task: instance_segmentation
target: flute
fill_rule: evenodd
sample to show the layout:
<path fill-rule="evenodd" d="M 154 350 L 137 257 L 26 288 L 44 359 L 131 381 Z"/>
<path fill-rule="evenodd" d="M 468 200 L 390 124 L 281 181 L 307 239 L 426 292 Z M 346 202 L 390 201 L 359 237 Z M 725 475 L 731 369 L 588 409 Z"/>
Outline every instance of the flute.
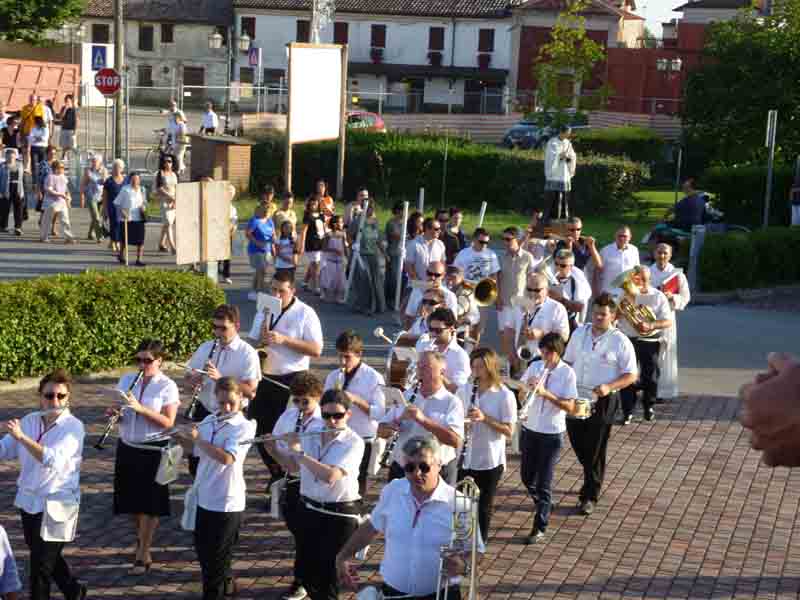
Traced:
<path fill-rule="evenodd" d="M 196 407 L 204 382 L 202 381 L 194 387 L 189 406 L 185 412 L 184 417 L 190 420 L 194 420 Z M 206 362 L 207 363 L 212 360 L 219 344 L 219 338 L 215 337 Z"/>
<path fill-rule="evenodd" d="M 284 441 L 293 437 L 302 438 L 329 433 L 333 433 L 341 431 L 340 429 L 332 428 L 326 428 L 318 430 L 305 432 L 292 432 L 281 434 L 266 434 L 247 440 L 241 441 L 240 445 L 264 443 L 270 441 Z"/>
<path fill-rule="evenodd" d="M 188 427 L 173 427 L 162 431 L 146 435 L 145 436 L 142 443 L 157 442 L 171 439 L 174 436 L 190 430 Z M 226 422 L 238 414 L 238 410 L 237 412 L 225 413 L 217 413 L 212 417 L 203 421 L 203 424 L 213 424 Z"/>
<path fill-rule="evenodd" d="M 100 439 L 94 447 L 96 450 L 104 450 L 104 445 L 111 433 L 114 427 L 118 422 L 121 417 L 122 409 L 121 409 L 114 414 L 112 414 Z M 142 381 L 144 375 L 144 371 L 142 368 L 137 374 L 129 386 L 126 394 L 131 393 L 136 386 Z"/>

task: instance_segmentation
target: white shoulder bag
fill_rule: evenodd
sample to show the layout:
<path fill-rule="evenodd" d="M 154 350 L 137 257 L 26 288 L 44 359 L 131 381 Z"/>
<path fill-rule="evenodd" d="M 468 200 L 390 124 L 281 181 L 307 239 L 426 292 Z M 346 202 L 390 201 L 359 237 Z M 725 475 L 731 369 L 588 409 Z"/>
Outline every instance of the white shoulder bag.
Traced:
<path fill-rule="evenodd" d="M 195 529 L 198 503 L 198 495 L 197 482 L 187 489 L 184 499 L 184 508 L 181 519 L 181 526 L 184 531 L 194 531 Z"/>
<path fill-rule="evenodd" d="M 284 517 L 283 502 L 282 501 L 285 494 L 287 479 L 284 477 L 274 482 L 270 485 L 270 516 L 274 519 L 283 519 Z"/>
<path fill-rule="evenodd" d="M 48 542 L 70 542 L 74 540 L 76 531 L 79 509 L 79 496 L 75 495 L 70 497 L 54 498 L 45 499 L 44 511 L 40 532 L 42 539 Z"/>
<path fill-rule="evenodd" d="M 167 485 L 177 480 L 179 476 L 180 465 L 183 457 L 183 447 L 178 445 L 164 447 L 161 451 L 161 457 L 155 480 L 159 485 Z"/>

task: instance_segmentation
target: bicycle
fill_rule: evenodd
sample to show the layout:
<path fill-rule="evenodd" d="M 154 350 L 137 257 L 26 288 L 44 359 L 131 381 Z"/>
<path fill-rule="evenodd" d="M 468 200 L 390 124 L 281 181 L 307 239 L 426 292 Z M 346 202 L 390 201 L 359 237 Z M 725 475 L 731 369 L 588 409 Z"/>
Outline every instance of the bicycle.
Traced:
<path fill-rule="evenodd" d="M 156 144 L 148 150 L 145 157 L 145 169 L 152 174 L 155 174 L 159 169 L 162 157 L 166 155 L 173 155 L 173 149 L 168 139 L 168 135 L 166 129 L 162 128 L 153 130 L 153 132 L 156 136 Z M 184 155 L 184 163 L 189 166 L 190 163 L 191 145 L 187 145 Z"/>

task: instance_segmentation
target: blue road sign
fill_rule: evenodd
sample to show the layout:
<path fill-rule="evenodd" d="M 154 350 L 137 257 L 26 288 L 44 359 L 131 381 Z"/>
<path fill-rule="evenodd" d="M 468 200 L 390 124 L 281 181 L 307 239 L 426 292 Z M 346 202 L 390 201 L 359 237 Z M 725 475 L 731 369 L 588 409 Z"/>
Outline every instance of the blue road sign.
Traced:
<path fill-rule="evenodd" d="M 96 71 L 107 67 L 107 47 L 98 45 L 93 45 L 91 52 L 91 58 L 92 70 Z"/>

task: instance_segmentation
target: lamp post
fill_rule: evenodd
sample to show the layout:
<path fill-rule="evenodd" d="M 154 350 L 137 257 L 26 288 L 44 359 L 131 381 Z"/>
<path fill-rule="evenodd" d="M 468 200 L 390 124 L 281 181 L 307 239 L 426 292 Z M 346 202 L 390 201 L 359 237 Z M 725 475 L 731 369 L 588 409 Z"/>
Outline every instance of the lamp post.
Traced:
<path fill-rule="evenodd" d="M 231 93 L 233 61 L 233 46 L 235 42 L 239 50 L 246 53 L 250 48 L 251 38 L 245 32 L 237 38 L 234 37 L 234 31 L 232 26 L 228 26 L 227 47 L 227 76 L 226 99 L 226 115 L 225 132 L 229 133 L 230 122 L 231 118 Z M 218 30 L 208 36 L 209 49 L 221 49 L 224 40 L 223 36 Z"/>

